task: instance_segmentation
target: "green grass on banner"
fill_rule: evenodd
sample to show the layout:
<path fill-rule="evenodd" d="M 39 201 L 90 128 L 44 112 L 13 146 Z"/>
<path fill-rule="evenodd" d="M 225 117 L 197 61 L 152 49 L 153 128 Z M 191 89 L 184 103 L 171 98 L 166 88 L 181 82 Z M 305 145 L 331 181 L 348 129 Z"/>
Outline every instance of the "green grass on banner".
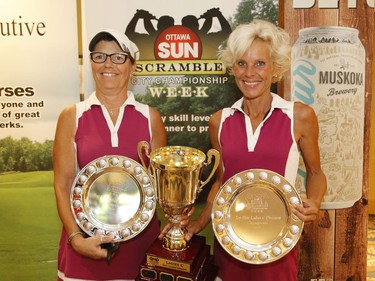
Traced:
<path fill-rule="evenodd" d="M 38 171 L 40 172 L 19 173 L 15 173 L 0 175 L 0 280 L 9 281 L 47 281 L 56 280 L 57 252 L 61 228 L 61 224 L 57 212 L 53 187 L 53 172 Z M 207 244 L 212 245 L 213 237 L 211 225 L 209 225 L 200 234 L 206 237 Z M 164 215 L 158 205 L 157 212 L 163 227 L 166 223 Z M 193 218 L 200 213 L 202 205 L 196 205 L 196 211 Z"/>
<path fill-rule="evenodd" d="M 0 175 L 0 264 L 1 280 L 12 281 L 19 281 L 28 280 L 33 281 L 56 280 L 56 266 L 57 248 L 61 224 L 57 215 L 52 179 L 52 172 L 33 172 L 29 173 L 19 173 Z"/>

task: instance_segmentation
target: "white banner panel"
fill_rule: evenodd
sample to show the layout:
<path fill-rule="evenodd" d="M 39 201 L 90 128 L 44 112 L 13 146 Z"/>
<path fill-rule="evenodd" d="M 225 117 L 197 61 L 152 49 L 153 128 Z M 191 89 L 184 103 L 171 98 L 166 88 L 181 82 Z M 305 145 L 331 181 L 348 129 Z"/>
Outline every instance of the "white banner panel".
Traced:
<path fill-rule="evenodd" d="M 57 118 L 61 110 L 69 104 L 79 101 L 79 76 L 77 22 L 76 1 L 70 0 L 49 1 L 45 0 L 15 0 L 0 2 L 0 58 L 1 64 L 0 87 L 0 138 L 11 137 L 17 139 L 26 137 L 34 141 L 53 140 Z"/>

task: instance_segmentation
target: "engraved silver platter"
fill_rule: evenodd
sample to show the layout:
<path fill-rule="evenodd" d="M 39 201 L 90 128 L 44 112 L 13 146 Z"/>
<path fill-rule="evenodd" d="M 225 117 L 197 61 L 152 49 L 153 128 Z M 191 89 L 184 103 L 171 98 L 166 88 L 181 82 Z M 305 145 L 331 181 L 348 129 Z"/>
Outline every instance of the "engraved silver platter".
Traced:
<path fill-rule="evenodd" d="M 214 233 L 218 241 L 225 250 L 233 257 L 243 262 L 251 264 L 266 264 L 277 260 L 284 256 L 291 251 L 298 241 L 302 232 L 304 223 L 291 212 L 293 205 L 302 203 L 301 199 L 295 188 L 283 177 L 275 172 L 259 169 L 251 169 L 239 173 L 230 178 L 219 190 L 215 198 L 212 211 L 212 222 Z"/>
<path fill-rule="evenodd" d="M 151 220 L 155 212 L 156 206 L 156 200 L 152 182 L 146 170 L 142 165 L 130 158 L 116 155 L 111 155 L 96 159 L 85 166 L 77 175 L 74 181 L 71 189 L 70 198 L 71 208 L 76 221 L 82 230 L 90 236 L 101 235 L 113 235 L 115 242 L 125 241 L 130 239 L 141 233 Z"/>

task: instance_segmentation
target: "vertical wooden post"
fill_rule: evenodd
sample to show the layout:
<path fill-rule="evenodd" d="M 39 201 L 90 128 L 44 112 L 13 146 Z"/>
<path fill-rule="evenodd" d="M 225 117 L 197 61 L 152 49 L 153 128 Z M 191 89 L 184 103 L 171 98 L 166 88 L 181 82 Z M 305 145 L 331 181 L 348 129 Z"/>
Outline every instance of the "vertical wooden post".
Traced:
<path fill-rule="evenodd" d="M 374 122 L 375 118 L 375 98 L 372 98 L 371 102 L 372 110 L 371 115 L 372 125 L 370 128 L 370 149 L 369 154 L 370 152 L 369 169 L 370 173 L 369 178 L 369 187 L 368 200 L 369 204 L 368 211 L 370 215 L 375 214 L 375 173 L 370 171 L 375 171 L 375 126 L 373 122 Z M 372 74 L 372 86 L 373 92 L 375 89 L 375 62 L 372 62 L 373 67 L 372 68 L 373 73 Z M 373 33 L 373 42 L 375 43 L 375 33 Z M 375 45 L 374 43 L 373 46 L 373 53 L 375 53 Z M 375 8 L 374 10 L 374 18 L 375 16 Z"/>
<path fill-rule="evenodd" d="M 279 12 L 280 26 L 287 30 L 291 36 L 293 44 L 298 37 L 299 30 L 306 27 L 327 25 L 352 27 L 359 30 L 359 37 L 366 50 L 365 121 L 363 176 L 363 197 L 350 208 L 331 210 L 322 210 L 317 221 L 310 225 L 306 225 L 299 244 L 299 281 L 319 280 L 332 281 L 362 281 L 366 279 L 367 246 L 368 200 L 370 121 L 371 117 L 372 75 L 373 42 L 374 22 L 374 8 L 369 6 L 368 1 L 364 0 L 358 1 L 340 0 L 337 8 L 322 8 L 323 4 L 335 2 L 331 1 L 317 0 L 313 6 L 308 8 L 295 8 L 295 3 L 306 3 L 315 1 L 280 0 L 279 5 Z M 290 77 L 286 77 L 282 85 L 282 94 L 286 99 L 290 98 Z M 356 7 L 350 7 L 354 2 L 356 2 Z"/>

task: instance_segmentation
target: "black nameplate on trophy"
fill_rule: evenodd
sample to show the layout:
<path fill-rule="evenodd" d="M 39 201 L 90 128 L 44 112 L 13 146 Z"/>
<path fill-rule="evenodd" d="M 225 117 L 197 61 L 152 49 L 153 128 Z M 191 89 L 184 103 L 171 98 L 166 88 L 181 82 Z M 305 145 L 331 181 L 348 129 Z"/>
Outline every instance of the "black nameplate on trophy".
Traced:
<path fill-rule="evenodd" d="M 205 245 L 205 237 L 201 236 L 193 236 L 190 242 L 189 240 L 189 245 L 188 249 L 181 251 L 171 251 L 163 247 L 160 240 L 155 240 L 152 245 L 146 253 L 146 263 L 150 265 L 186 272 L 192 272 L 194 267 L 196 263 L 199 258 L 198 254 L 201 252 Z"/>
<path fill-rule="evenodd" d="M 210 253 L 210 246 L 205 244 L 205 237 L 195 235 L 190 241 L 188 249 L 177 252 L 173 252 L 163 248 L 160 240 L 156 240 L 147 252 L 145 263 L 141 265 L 139 275 L 136 281 L 147 280 L 172 281 L 207 281 L 216 279 L 217 267 L 213 265 L 213 257 Z"/>

